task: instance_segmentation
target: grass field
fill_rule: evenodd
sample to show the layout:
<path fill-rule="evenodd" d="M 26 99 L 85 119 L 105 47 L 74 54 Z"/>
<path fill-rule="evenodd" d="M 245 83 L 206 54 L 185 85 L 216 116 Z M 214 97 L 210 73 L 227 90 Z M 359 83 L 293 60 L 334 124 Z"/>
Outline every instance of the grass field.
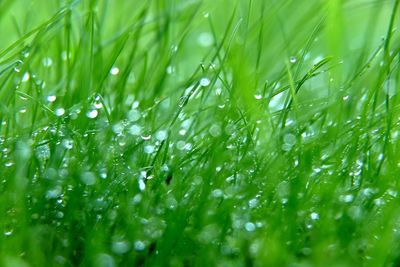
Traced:
<path fill-rule="evenodd" d="M 400 266 L 400 96 L 398 92 L 400 75 L 399 0 L 118 0 L 88 1 L 0 0 L 0 266 L 11 267 L 42 266 L 326 266 Z"/>

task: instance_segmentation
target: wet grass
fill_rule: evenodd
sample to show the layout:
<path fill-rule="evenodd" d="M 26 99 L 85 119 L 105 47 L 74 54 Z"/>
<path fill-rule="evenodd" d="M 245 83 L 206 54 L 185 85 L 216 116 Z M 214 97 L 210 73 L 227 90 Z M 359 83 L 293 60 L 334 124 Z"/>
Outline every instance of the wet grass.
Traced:
<path fill-rule="evenodd" d="M 400 265 L 399 150 L 400 100 L 398 92 L 400 39 L 397 30 L 399 23 L 399 1 L 340 0 L 281 1 L 267 0 L 230 1 L 226 0 L 80 1 L 0 0 L 0 30 L 3 34 L 0 46 L 0 266 L 21 266 L 396 266 Z"/>

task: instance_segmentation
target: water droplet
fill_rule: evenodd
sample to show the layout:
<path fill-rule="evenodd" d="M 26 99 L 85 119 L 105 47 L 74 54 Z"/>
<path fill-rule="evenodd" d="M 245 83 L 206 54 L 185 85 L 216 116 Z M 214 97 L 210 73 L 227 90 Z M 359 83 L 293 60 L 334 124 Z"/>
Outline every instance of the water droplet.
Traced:
<path fill-rule="evenodd" d="M 25 82 L 29 81 L 30 77 L 30 74 L 27 72 L 26 71 L 22 77 L 21 81 L 24 82 Z"/>
<path fill-rule="evenodd" d="M 220 189 L 216 189 L 212 191 L 212 196 L 216 198 L 219 198 L 223 196 L 224 194 L 222 190 Z"/>
<path fill-rule="evenodd" d="M 112 256 L 109 255 L 104 253 L 100 253 L 102 254 L 98 254 L 95 260 L 95 266 L 102 267 L 115 267 L 116 265 L 115 261 Z"/>
<path fill-rule="evenodd" d="M 14 64 L 14 71 L 16 72 L 20 72 L 23 64 L 23 61 L 19 60 L 17 60 Z"/>
<path fill-rule="evenodd" d="M 383 87 L 385 93 L 390 97 L 391 97 L 397 94 L 397 83 L 395 79 L 391 78 L 385 81 Z"/>
<path fill-rule="evenodd" d="M 187 132 L 186 129 L 180 129 L 179 131 L 179 135 L 183 136 L 186 135 Z"/>
<path fill-rule="evenodd" d="M 143 251 L 145 248 L 145 243 L 139 240 L 137 241 L 135 241 L 134 244 L 134 249 L 137 251 Z"/>
<path fill-rule="evenodd" d="M 293 64 L 297 62 L 297 58 L 293 56 L 291 56 L 289 60 L 291 64 L 292 63 Z"/>
<path fill-rule="evenodd" d="M 62 193 L 62 187 L 60 186 L 55 186 L 55 187 L 51 189 L 46 192 L 46 198 L 49 199 L 54 199 L 59 197 Z"/>
<path fill-rule="evenodd" d="M 73 140 L 71 139 L 64 139 L 62 142 L 63 147 L 67 149 L 68 150 L 72 149 L 73 147 Z"/>
<path fill-rule="evenodd" d="M 142 180 L 144 179 L 139 179 L 138 182 L 139 189 L 140 191 L 144 191 L 146 187 L 146 185 L 144 181 Z"/>
<path fill-rule="evenodd" d="M 141 138 L 146 141 L 150 140 L 152 136 L 150 134 L 148 135 L 141 135 Z"/>
<path fill-rule="evenodd" d="M 256 100 L 261 100 L 262 98 L 262 94 L 255 94 L 254 97 Z"/>
<path fill-rule="evenodd" d="M 123 254 L 127 253 L 130 249 L 130 243 L 124 240 L 120 241 L 117 241 L 112 243 L 112 247 L 111 248 L 112 252 L 116 254 Z"/>
<path fill-rule="evenodd" d="M 86 185 L 91 186 L 89 185 L 94 185 L 96 182 L 96 175 L 92 172 L 87 172 L 89 171 L 82 173 L 81 176 L 81 181 Z"/>
<path fill-rule="evenodd" d="M 114 76 L 119 74 L 120 71 L 118 67 L 112 67 L 110 71 L 110 74 Z"/>
<path fill-rule="evenodd" d="M 248 205 L 250 208 L 254 208 L 258 206 L 259 202 L 257 198 L 254 198 L 248 201 Z"/>
<path fill-rule="evenodd" d="M 89 110 L 86 114 L 87 117 L 91 119 L 93 119 L 97 117 L 98 115 L 98 111 L 96 109 L 93 109 Z"/>
<path fill-rule="evenodd" d="M 319 214 L 315 212 L 312 212 L 310 215 L 311 219 L 314 220 L 318 220 L 319 218 Z"/>
<path fill-rule="evenodd" d="M 349 99 L 349 95 L 347 95 L 342 98 L 345 102 L 346 101 Z"/>
<path fill-rule="evenodd" d="M 42 63 L 44 67 L 48 67 L 52 66 L 53 62 L 51 58 L 49 57 L 47 57 L 43 59 L 42 62 Z"/>
<path fill-rule="evenodd" d="M 168 136 L 168 134 L 166 130 L 159 130 L 156 134 L 155 136 L 157 140 L 162 141 L 166 140 Z"/>
<path fill-rule="evenodd" d="M 65 113 L 65 109 L 63 108 L 57 108 L 55 111 L 55 115 L 59 117 L 64 115 Z"/>
<path fill-rule="evenodd" d="M 112 129 L 115 134 L 119 135 L 123 132 L 125 127 L 124 127 L 123 123 L 120 122 L 115 124 L 112 127 Z"/>
<path fill-rule="evenodd" d="M 220 136 L 222 131 L 220 126 L 218 124 L 214 124 L 210 127 L 209 131 L 210 135 L 214 137 L 216 137 Z"/>
<path fill-rule="evenodd" d="M 198 38 L 198 43 L 203 47 L 210 47 L 213 43 L 214 42 L 213 37 L 210 33 L 206 32 L 204 32 L 200 34 Z"/>
<path fill-rule="evenodd" d="M 208 12 L 204 12 L 203 15 L 204 18 L 208 18 L 209 17 L 209 13 Z"/>
<path fill-rule="evenodd" d="M 175 68 L 172 66 L 168 66 L 166 69 L 166 73 L 169 74 L 173 74 L 175 72 Z"/>
<path fill-rule="evenodd" d="M 246 222 L 245 225 L 245 227 L 246 231 L 251 232 L 255 231 L 256 227 L 254 223 L 250 222 Z"/>
<path fill-rule="evenodd" d="M 205 87 L 209 86 L 211 82 L 210 81 L 208 78 L 202 78 L 200 81 L 200 86 Z"/>
<path fill-rule="evenodd" d="M 153 145 L 146 145 L 144 148 L 144 152 L 147 154 L 151 154 L 154 153 L 155 149 Z"/>
<path fill-rule="evenodd" d="M 47 101 L 51 103 L 56 101 L 56 98 L 58 98 L 54 95 L 48 95 L 46 98 Z"/>
<path fill-rule="evenodd" d="M 128 130 L 128 131 L 131 135 L 138 136 L 140 135 L 142 131 L 142 127 L 138 125 L 135 124 L 131 126 L 130 127 Z"/>
<path fill-rule="evenodd" d="M 14 162 L 10 161 L 7 162 L 3 165 L 6 167 L 10 167 L 14 165 Z"/>
<path fill-rule="evenodd" d="M 12 235 L 14 230 L 12 229 L 8 229 L 4 231 L 4 235 L 7 236 L 11 236 Z"/>

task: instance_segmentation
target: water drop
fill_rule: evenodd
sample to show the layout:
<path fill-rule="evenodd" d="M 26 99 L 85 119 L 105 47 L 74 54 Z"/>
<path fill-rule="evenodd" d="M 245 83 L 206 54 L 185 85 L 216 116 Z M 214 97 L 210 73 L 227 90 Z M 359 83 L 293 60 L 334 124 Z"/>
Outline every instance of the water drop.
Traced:
<path fill-rule="evenodd" d="M 153 145 L 146 145 L 144 148 L 144 152 L 147 154 L 151 154 L 154 153 L 155 149 Z"/>
<path fill-rule="evenodd" d="M 93 109 L 89 110 L 86 114 L 87 117 L 91 119 L 93 119 L 97 117 L 98 115 L 98 111 L 96 109 Z"/>
<path fill-rule="evenodd" d="M 120 71 L 118 67 L 112 67 L 110 71 L 110 74 L 114 76 L 119 74 Z"/>
<path fill-rule="evenodd" d="M 214 124 L 210 127 L 209 131 L 210 135 L 214 137 L 216 137 L 220 136 L 222 131 L 220 126 L 218 124 Z"/>
<path fill-rule="evenodd" d="M 68 150 L 72 149 L 73 147 L 73 140 L 71 139 L 64 139 L 62 142 L 63 147 L 67 149 Z"/>
<path fill-rule="evenodd" d="M 131 126 L 130 127 L 128 130 L 128 132 L 132 135 L 138 136 L 140 135 L 142 131 L 142 127 L 138 125 L 135 124 Z"/>
<path fill-rule="evenodd" d="M 47 57 L 43 59 L 42 62 L 42 63 L 44 67 L 48 67 L 52 66 L 53 62 L 51 58 L 49 57 Z"/>
<path fill-rule="evenodd" d="M 210 33 L 206 32 L 204 32 L 200 34 L 198 38 L 198 43 L 203 47 L 210 47 L 213 43 L 213 37 Z"/>
<path fill-rule="evenodd" d="M 144 242 L 143 242 L 139 240 L 137 241 L 135 241 L 134 244 L 134 249 L 137 251 L 142 251 L 145 249 L 145 245 Z"/>
<path fill-rule="evenodd" d="M 262 94 L 255 94 L 254 97 L 256 100 L 261 100 L 262 98 Z"/>
<path fill-rule="evenodd" d="M 289 60 L 291 64 L 292 63 L 293 64 L 297 62 L 297 58 L 293 56 L 291 56 Z"/>
<path fill-rule="evenodd" d="M 208 78 L 202 78 L 200 81 L 200 86 L 205 87 L 209 86 L 211 82 L 210 81 Z"/>
<path fill-rule="evenodd" d="M 245 223 L 245 227 L 246 231 L 251 232 L 255 231 L 256 227 L 254 223 L 250 222 L 246 222 L 248 223 Z"/>
<path fill-rule="evenodd" d="M 64 115 L 65 113 L 65 109 L 63 108 L 57 108 L 55 111 L 55 115 L 59 117 Z"/>
<path fill-rule="evenodd" d="M 121 241 L 117 241 L 112 243 L 112 245 L 111 250 L 116 254 L 124 254 L 128 252 L 130 248 L 130 243 L 124 240 L 123 240 Z"/>
<path fill-rule="evenodd" d="M 22 77 L 22 80 L 20 81 L 25 82 L 29 81 L 30 77 L 30 74 L 27 72 L 26 71 Z"/>
<path fill-rule="evenodd" d="M 166 140 L 168 136 L 168 134 L 166 130 L 159 130 L 156 134 L 155 136 L 157 140 L 162 141 Z"/>
<path fill-rule="evenodd" d="M 56 101 L 56 98 L 58 98 L 54 95 L 48 95 L 46 98 L 47 101 L 51 103 Z"/>
<path fill-rule="evenodd" d="M 150 140 L 152 136 L 150 134 L 148 135 L 141 135 L 141 138 L 146 141 Z"/>
<path fill-rule="evenodd" d="M 96 182 L 96 175 L 92 172 L 85 172 L 81 174 L 81 181 L 86 185 L 94 185 Z"/>
<path fill-rule="evenodd" d="M 310 215 L 311 219 L 314 220 L 318 220 L 319 218 L 319 214 L 315 212 L 312 212 Z"/>

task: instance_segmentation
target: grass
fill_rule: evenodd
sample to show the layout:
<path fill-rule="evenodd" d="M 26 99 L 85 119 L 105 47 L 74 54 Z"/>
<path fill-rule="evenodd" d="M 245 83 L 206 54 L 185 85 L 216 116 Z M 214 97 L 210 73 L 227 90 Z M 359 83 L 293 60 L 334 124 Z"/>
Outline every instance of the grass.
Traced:
<path fill-rule="evenodd" d="M 17 267 L 34 266 L 398 266 L 400 262 L 400 210 L 399 206 L 400 144 L 399 51 L 399 0 L 335 0 L 286 1 L 270 0 L 222 0 L 84 1 L 2 0 L 0 4 L 0 144 L 1 150 L 0 167 L 0 265 Z"/>

